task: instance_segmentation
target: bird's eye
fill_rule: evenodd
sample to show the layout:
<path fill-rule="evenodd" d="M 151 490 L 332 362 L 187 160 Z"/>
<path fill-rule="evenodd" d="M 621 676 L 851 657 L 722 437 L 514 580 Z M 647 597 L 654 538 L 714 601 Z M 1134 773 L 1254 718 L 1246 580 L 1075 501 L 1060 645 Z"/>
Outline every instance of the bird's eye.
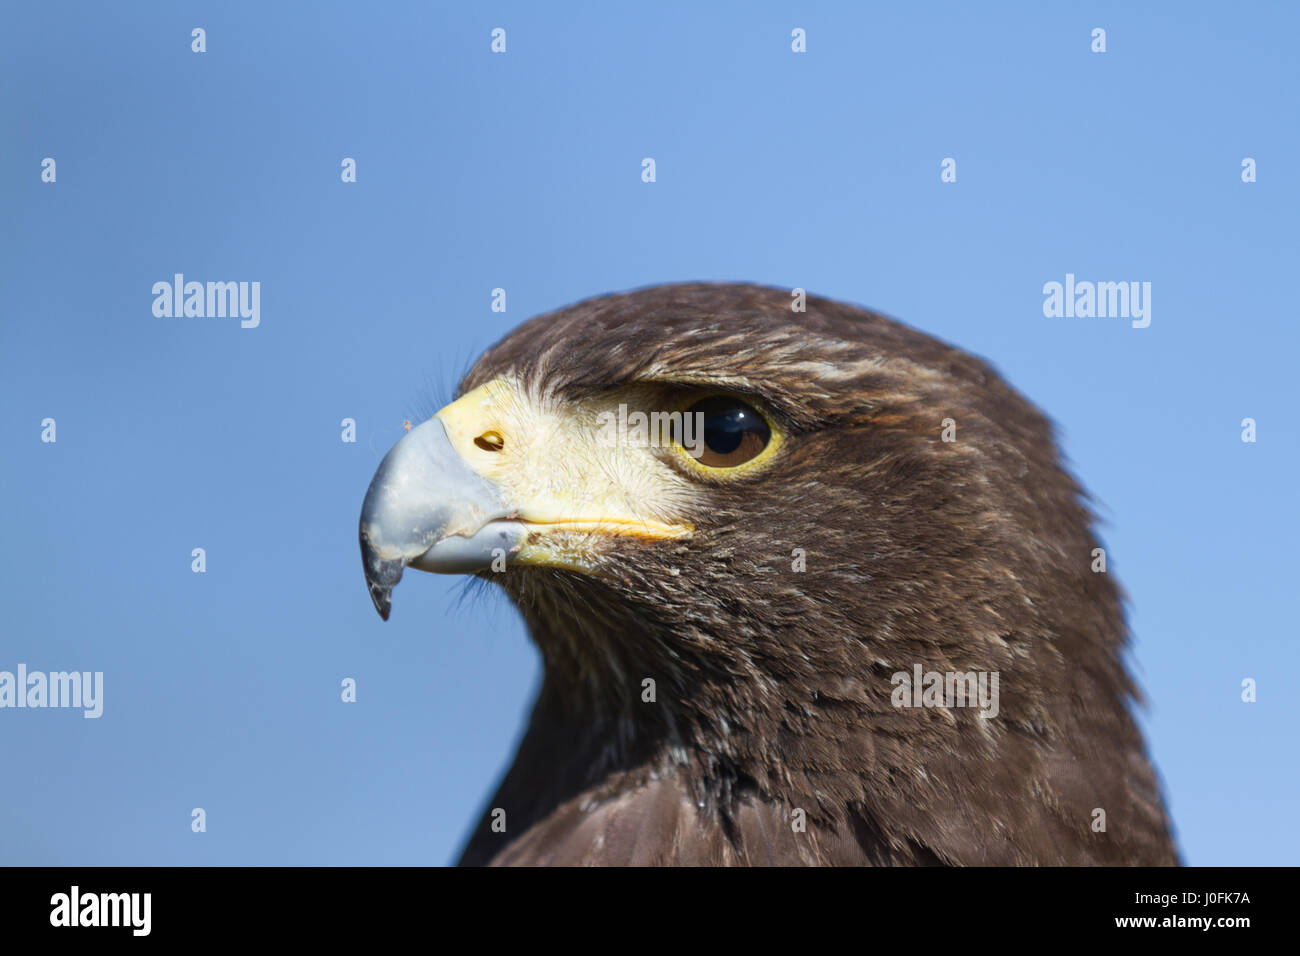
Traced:
<path fill-rule="evenodd" d="M 771 438 L 771 430 L 764 418 L 754 408 L 735 398 L 717 396 L 702 399 L 686 409 L 691 421 L 684 423 L 685 432 L 683 446 L 687 452 L 701 464 L 713 468 L 732 468 L 752 460 L 766 448 Z"/>

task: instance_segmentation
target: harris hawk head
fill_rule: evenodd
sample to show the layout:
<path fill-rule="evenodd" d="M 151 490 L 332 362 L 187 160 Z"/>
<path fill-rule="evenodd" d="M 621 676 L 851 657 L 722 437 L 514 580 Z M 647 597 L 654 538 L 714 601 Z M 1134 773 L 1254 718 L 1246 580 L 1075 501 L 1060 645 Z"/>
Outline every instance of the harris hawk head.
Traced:
<path fill-rule="evenodd" d="M 544 679 L 516 758 L 464 849 L 462 864 L 1172 864 L 1178 862 L 1156 776 L 1129 710 L 1138 694 L 1121 658 L 1128 636 L 1117 583 L 1094 569 L 1093 517 L 1079 487 L 1062 466 L 1050 422 L 981 360 L 875 313 L 812 296 L 795 312 L 789 291 L 737 284 L 675 284 L 594 299 L 527 322 L 485 353 L 460 385 L 456 400 L 402 438 L 382 461 L 364 501 L 359 538 L 374 605 L 388 618 L 392 589 L 406 568 L 477 575 L 501 585 L 522 615 L 543 659 Z M 899 691 L 928 674 L 994 677 L 995 706 Z"/>

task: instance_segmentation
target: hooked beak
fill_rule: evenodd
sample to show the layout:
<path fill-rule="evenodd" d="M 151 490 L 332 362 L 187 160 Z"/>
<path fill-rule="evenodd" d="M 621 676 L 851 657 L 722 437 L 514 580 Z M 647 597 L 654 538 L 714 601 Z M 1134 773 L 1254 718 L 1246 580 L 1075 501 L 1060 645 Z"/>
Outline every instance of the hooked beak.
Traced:
<path fill-rule="evenodd" d="M 523 525 L 510 519 L 518 515 L 505 500 L 500 489 L 470 469 L 452 445 L 442 421 L 435 417 L 408 432 L 384 457 L 366 493 L 361 514 L 359 533 L 364 568 L 370 596 L 382 619 L 387 620 L 391 609 L 391 592 L 407 566 L 438 573 L 468 573 L 489 568 L 494 558 L 517 548 L 524 531 Z"/>
<path fill-rule="evenodd" d="M 595 573 L 603 543 L 628 536 L 653 541 L 689 536 L 691 525 L 665 522 L 645 513 L 633 495 L 610 481 L 609 451 L 596 446 L 592 429 L 573 416 L 546 417 L 537 413 L 511 380 L 497 379 L 472 390 L 402 437 L 383 459 L 366 492 L 360 519 L 359 536 L 366 580 L 373 603 L 383 619 L 390 617 L 392 591 L 407 567 L 439 573 L 505 572 L 507 565 L 536 565 Z"/>

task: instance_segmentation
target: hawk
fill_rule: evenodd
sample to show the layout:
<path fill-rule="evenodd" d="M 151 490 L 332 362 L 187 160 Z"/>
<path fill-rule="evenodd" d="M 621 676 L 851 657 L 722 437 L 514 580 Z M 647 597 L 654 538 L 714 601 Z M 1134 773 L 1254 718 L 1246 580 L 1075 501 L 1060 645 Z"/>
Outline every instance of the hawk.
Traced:
<path fill-rule="evenodd" d="M 517 755 L 464 849 L 461 864 L 590 865 L 1174 865 L 1178 860 L 1157 777 L 1131 713 L 1139 694 L 1121 658 L 1129 638 L 1119 586 L 1099 569 L 1088 499 L 1062 465 L 1050 422 L 982 360 L 876 313 L 813 296 L 797 311 L 789 291 L 742 284 L 673 284 L 593 299 L 525 323 L 480 357 L 448 406 L 404 436 L 383 459 L 364 499 L 359 538 L 370 595 L 384 619 L 404 568 L 475 575 L 500 585 L 519 610 L 540 653 L 545 675 Z"/>

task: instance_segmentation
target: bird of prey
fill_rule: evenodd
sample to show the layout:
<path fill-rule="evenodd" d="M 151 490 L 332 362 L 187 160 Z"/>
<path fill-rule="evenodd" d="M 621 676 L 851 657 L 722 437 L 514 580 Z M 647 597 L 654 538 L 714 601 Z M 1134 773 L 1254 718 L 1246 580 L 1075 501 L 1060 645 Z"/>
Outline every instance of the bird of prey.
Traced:
<path fill-rule="evenodd" d="M 1085 494 L 1062 466 L 1050 422 L 982 360 L 878 314 L 828 300 L 744 284 L 672 284 L 598 298 L 528 321 L 484 353 L 460 385 L 456 400 L 406 434 L 384 457 L 364 500 L 359 537 L 370 595 L 384 619 L 403 568 L 476 575 L 499 584 L 520 611 L 543 660 L 544 678 L 515 760 L 464 847 L 461 864 L 644 865 L 1173 865 L 1179 863 L 1156 775 L 1130 711 L 1139 697 L 1122 657 L 1129 638 L 1119 586 L 1104 567 Z"/>

